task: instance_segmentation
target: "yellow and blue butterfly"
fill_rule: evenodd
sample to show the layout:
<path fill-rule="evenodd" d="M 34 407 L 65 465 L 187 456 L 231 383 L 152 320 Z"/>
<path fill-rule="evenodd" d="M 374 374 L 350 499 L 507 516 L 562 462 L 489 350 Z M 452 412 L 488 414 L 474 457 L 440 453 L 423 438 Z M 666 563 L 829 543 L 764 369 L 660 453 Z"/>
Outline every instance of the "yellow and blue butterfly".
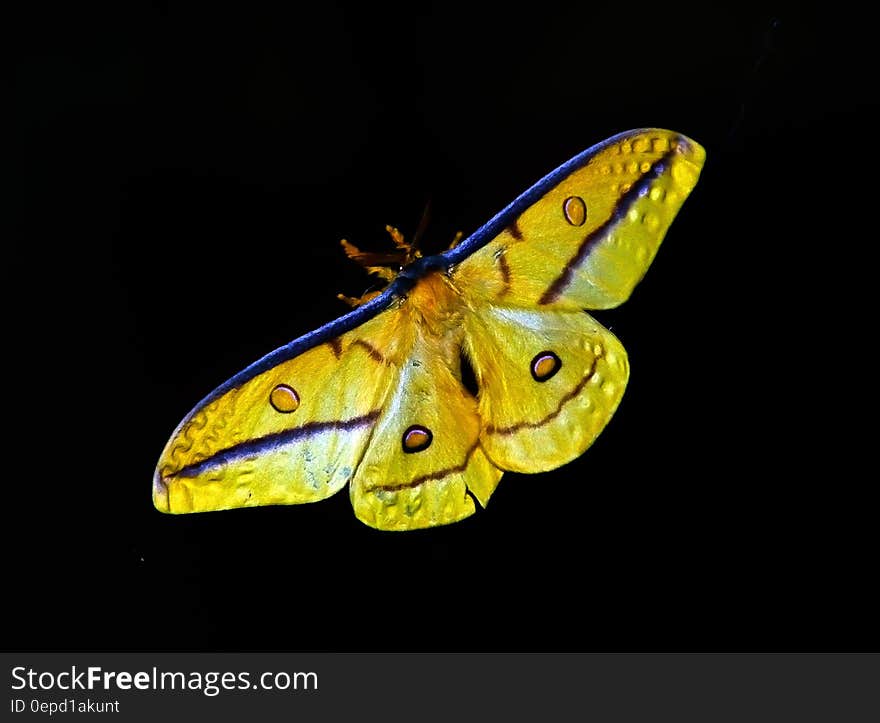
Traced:
<path fill-rule="evenodd" d="M 440 255 L 424 257 L 389 227 L 398 252 L 385 255 L 364 253 L 343 241 L 347 255 L 390 282 L 385 290 L 353 301 L 355 310 L 269 353 L 215 389 L 184 418 L 165 447 L 154 475 L 153 500 L 157 510 L 179 513 L 319 501 L 348 486 L 355 515 L 366 524 L 384 530 L 407 530 L 451 523 L 473 514 L 476 500 L 485 507 L 505 470 L 532 474 L 556 468 L 582 455 L 606 425 L 620 402 L 629 374 L 627 355 L 619 340 L 584 311 L 613 308 L 627 299 L 651 263 L 670 224 L 698 180 L 706 155 L 701 145 L 679 133 L 658 129 L 639 129 L 618 134 L 572 158 L 525 192 L 470 236 Z M 470 392 L 462 376 L 473 373 L 477 394 Z"/>

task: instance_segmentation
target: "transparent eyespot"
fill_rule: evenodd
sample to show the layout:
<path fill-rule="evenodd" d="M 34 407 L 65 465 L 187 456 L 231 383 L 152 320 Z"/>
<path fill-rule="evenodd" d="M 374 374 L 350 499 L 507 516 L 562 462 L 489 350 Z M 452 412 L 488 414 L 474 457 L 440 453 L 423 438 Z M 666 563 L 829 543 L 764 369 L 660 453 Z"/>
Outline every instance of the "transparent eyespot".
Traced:
<path fill-rule="evenodd" d="M 405 453 L 413 453 L 422 451 L 426 449 L 431 445 L 433 438 L 432 432 L 426 427 L 419 425 L 411 425 L 404 433 L 402 439 L 402 448 Z"/>
<path fill-rule="evenodd" d="M 566 219 L 572 226 L 580 226 L 585 223 L 587 216 L 587 208 L 583 199 L 577 196 L 571 196 L 566 199 L 563 204 L 563 211 Z"/>
<path fill-rule="evenodd" d="M 562 364 L 560 358 L 553 352 L 548 350 L 541 352 L 532 359 L 530 366 L 531 374 L 536 381 L 541 382 L 545 382 L 555 375 L 561 368 Z"/>
<path fill-rule="evenodd" d="M 290 413 L 294 411 L 299 407 L 300 401 L 298 393 L 291 387 L 285 384 L 279 384 L 274 388 L 270 394 L 270 402 L 274 409 L 281 413 Z"/>

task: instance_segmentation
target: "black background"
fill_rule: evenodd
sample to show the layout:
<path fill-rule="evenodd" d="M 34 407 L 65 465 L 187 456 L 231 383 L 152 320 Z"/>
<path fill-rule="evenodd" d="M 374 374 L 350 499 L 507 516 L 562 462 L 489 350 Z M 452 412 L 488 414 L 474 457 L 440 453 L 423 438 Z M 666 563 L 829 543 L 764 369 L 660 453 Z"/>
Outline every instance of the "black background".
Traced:
<path fill-rule="evenodd" d="M 863 19 L 790 3 L 589 3 L 283 4 L 265 7 L 130 2 L 89 8 L 38 6 L 20 27 L 13 158 L 21 170 L 13 197 L 23 235 L 7 248 L 7 395 L 11 435 L 6 448 L 7 616 L 4 646 L 28 649 L 507 650 L 877 650 L 870 585 L 876 573 L 874 475 L 858 459 L 874 437 L 859 344 L 872 330 L 858 322 L 870 283 L 857 280 L 875 240 L 876 89 Z M 707 147 L 708 164 L 643 283 L 623 308 L 597 315 L 627 346 L 632 366 L 631 384 L 613 421 L 586 455 L 552 474 L 505 477 L 487 509 L 454 526 L 405 534 L 378 533 L 354 519 L 346 492 L 318 504 L 175 517 L 156 513 L 149 498 L 153 468 L 172 429 L 201 397 L 257 357 L 346 311 L 334 294 L 359 295 L 373 283 L 341 254 L 339 238 L 383 250 L 386 222 L 412 234 L 429 197 L 434 208 L 427 242 L 439 250 L 457 230 L 471 231 L 540 177 L 574 154 L 616 132 L 644 125 L 681 130 Z"/>

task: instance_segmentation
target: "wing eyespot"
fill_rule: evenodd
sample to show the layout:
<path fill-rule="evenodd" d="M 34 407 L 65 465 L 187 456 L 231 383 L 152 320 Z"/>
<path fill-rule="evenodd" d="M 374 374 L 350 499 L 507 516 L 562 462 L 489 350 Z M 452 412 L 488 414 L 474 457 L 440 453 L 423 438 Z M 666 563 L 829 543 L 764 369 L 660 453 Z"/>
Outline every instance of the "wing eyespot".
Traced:
<path fill-rule="evenodd" d="M 414 453 L 422 451 L 426 449 L 431 445 L 433 438 L 432 432 L 427 428 L 421 425 L 411 425 L 404 433 L 402 437 L 402 448 L 405 453 Z"/>
<path fill-rule="evenodd" d="M 300 401 L 298 393 L 291 386 L 284 384 L 279 384 L 271 390 L 269 401 L 273 408 L 280 413 L 289 413 L 293 412 L 299 407 Z"/>
<path fill-rule="evenodd" d="M 530 364 L 530 371 L 535 381 L 540 382 L 544 382 L 550 379 L 561 369 L 562 363 L 559 357 L 552 351 L 547 350 L 541 352 L 534 357 Z"/>
<path fill-rule="evenodd" d="M 587 209 L 586 204 L 582 198 L 578 196 L 571 196 L 566 199 L 563 204 L 563 213 L 568 223 L 574 226 L 581 226 L 585 223 L 587 216 Z"/>

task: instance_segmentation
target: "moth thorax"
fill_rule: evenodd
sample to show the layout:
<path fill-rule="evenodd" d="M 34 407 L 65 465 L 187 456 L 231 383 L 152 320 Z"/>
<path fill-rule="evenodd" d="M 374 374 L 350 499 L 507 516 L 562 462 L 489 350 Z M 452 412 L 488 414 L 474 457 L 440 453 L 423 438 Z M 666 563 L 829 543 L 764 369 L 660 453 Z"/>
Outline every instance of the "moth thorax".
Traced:
<path fill-rule="evenodd" d="M 407 305 L 427 323 L 438 322 L 447 323 L 460 313 L 460 299 L 458 293 L 444 272 L 433 271 L 419 280 L 408 294 L 407 299 Z"/>

